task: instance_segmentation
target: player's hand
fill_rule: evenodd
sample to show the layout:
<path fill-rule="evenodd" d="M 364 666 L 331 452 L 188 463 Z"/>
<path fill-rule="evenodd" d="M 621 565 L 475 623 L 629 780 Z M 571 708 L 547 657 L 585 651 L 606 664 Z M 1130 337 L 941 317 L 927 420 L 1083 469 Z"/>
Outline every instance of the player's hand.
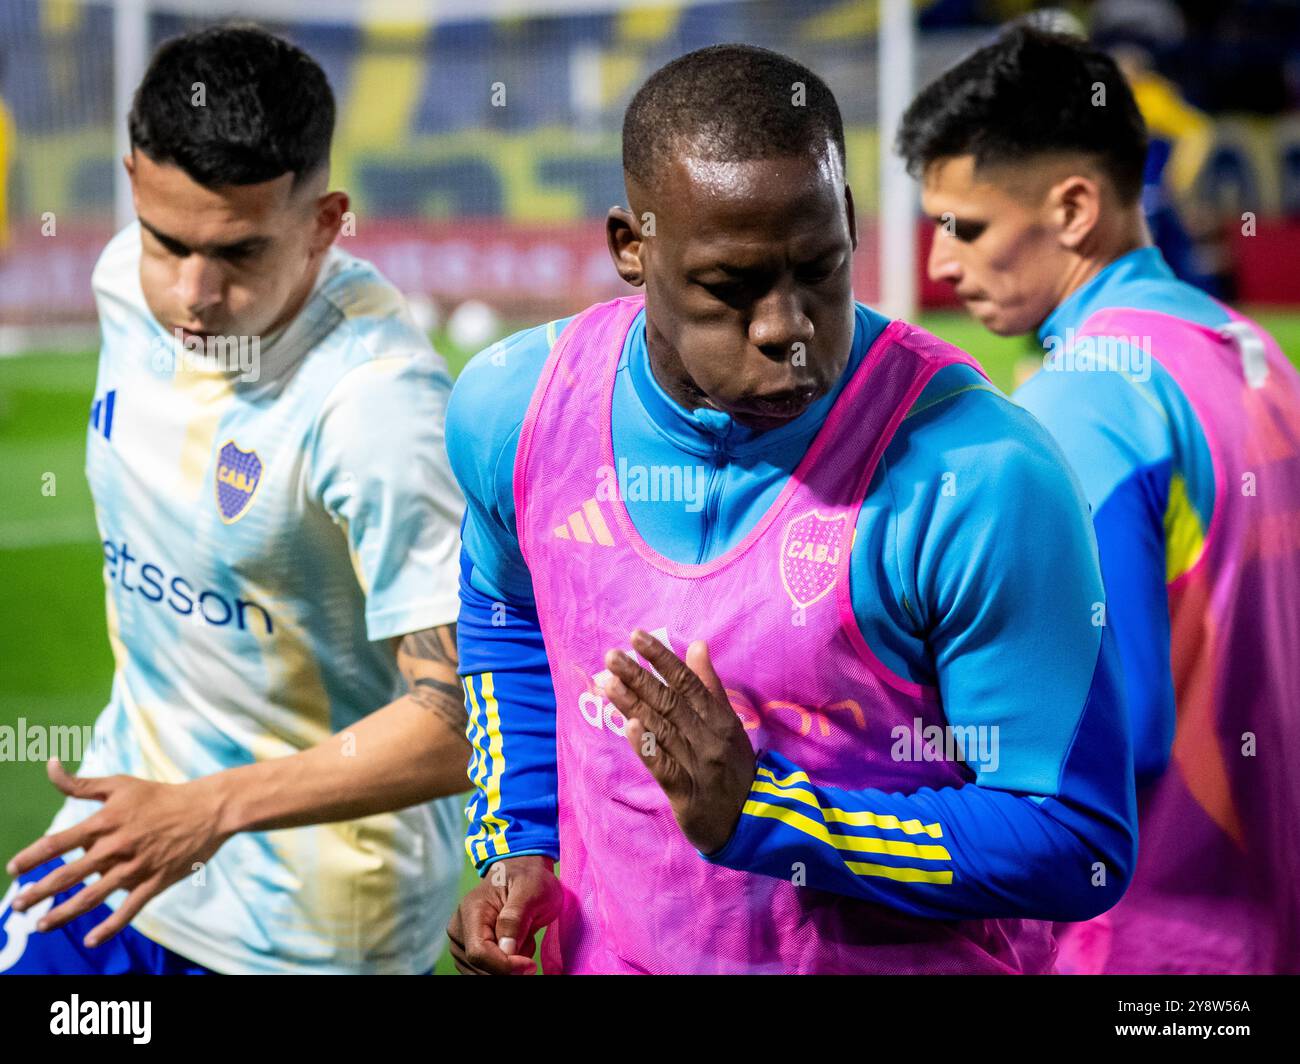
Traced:
<path fill-rule="evenodd" d="M 120 932 L 151 898 L 194 871 L 194 864 L 206 862 L 230 836 L 218 831 L 219 810 L 216 789 L 199 780 L 181 784 L 158 783 L 124 775 L 105 777 L 71 777 L 56 758 L 47 764 L 48 779 L 66 796 L 102 801 L 104 807 L 74 827 L 40 839 L 17 854 L 7 865 L 7 872 L 14 877 L 72 850 L 83 849 L 83 856 L 52 871 L 38 882 L 25 887 L 12 903 L 14 911 L 22 911 L 97 874 L 101 877 L 46 914 L 37 924 L 37 931 L 54 930 L 99 905 L 117 890 L 129 890 L 128 897 L 112 916 L 94 927 L 83 940 L 86 947 L 95 947 Z"/>
<path fill-rule="evenodd" d="M 560 912 L 562 892 L 550 858 L 537 854 L 494 861 L 482 882 L 467 894 L 450 920 L 447 929 L 453 960 L 461 974 L 494 975 L 535 974 L 536 934 L 556 919 Z"/>
<path fill-rule="evenodd" d="M 725 845 L 733 833 L 755 775 L 756 757 L 712 664 L 704 641 L 695 641 L 688 646 L 686 662 L 648 633 L 638 629 L 632 635 L 633 648 L 663 677 L 662 681 L 622 651 L 609 650 L 604 661 L 615 677 L 606 683 L 605 692 L 627 720 L 626 736 L 634 751 L 664 790 L 676 818 L 688 841 L 703 853 L 712 853 Z"/>

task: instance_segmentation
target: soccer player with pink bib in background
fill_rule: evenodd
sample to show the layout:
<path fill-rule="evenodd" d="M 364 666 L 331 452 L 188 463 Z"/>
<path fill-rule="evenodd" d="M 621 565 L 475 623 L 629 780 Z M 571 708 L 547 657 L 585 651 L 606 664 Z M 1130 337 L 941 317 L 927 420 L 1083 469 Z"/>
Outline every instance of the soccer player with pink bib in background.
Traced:
<path fill-rule="evenodd" d="M 922 183 L 922 207 L 936 223 L 929 273 L 950 283 L 975 317 L 1001 336 L 1037 332 L 1048 357 L 1015 398 L 1041 421 L 1070 458 L 1090 502 L 1107 592 L 1107 620 L 1120 649 L 1139 803 L 1140 843 L 1134 881 L 1118 906 L 1090 921 L 1061 929 L 1061 971 L 1083 973 L 1300 973 L 1300 776 L 1294 761 L 1300 746 L 1300 377 L 1265 330 L 1174 276 L 1148 237 L 1139 197 L 1147 137 L 1131 92 L 1113 62 L 1081 40 L 1020 25 L 944 74 L 915 99 L 900 129 L 899 150 Z M 1119 748 L 1093 753 L 1118 761 Z"/>
<path fill-rule="evenodd" d="M 476 356 L 458 380 L 448 412 L 448 456 L 466 496 L 458 638 L 473 749 L 467 849 L 485 880 L 464 899 L 448 928 L 459 969 L 483 974 L 531 973 L 538 932 L 547 973 L 1047 973 L 1056 966 L 1051 921 L 1092 918 L 1117 902 L 1132 872 L 1136 815 L 1124 708 L 1093 535 L 1078 485 L 1046 431 L 993 387 L 969 355 L 853 300 L 850 265 L 857 239 L 839 109 L 827 86 L 805 66 L 765 49 L 726 44 L 687 54 L 654 73 L 629 104 L 622 135 L 628 206 L 611 209 L 606 234 L 618 274 L 643 291 L 518 334 Z"/>

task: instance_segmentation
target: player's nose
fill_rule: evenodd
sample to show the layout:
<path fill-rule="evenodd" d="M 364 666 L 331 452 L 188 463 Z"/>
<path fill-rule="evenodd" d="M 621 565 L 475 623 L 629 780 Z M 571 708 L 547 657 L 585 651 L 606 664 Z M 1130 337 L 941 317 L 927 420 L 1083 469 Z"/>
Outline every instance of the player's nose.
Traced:
<path fill-rule="evenodd" d="M 961 277 L 961 266 L 954 255 L 944 232 L 940 229 L 935 232 L 928 257 L 927 268 L 930 279 L 936 282 L 945 282 L 956 286 Z"/>
<path fill-rule="evenodd" d="M 190 314 L 196 315 L 220 302 L 222 298 L 223 283 L 219 264 L 202 255 L 192 254 L 185 258 L 179 266 L 176 289 L 182 303 Z"/>
<path fill-rule="evenodd" d="M 802 303 L 793 287 L 782 285 L 775 287 L 753 305 L 749 328 L 749 340 L 753 345 L 766 353 L 778 353 L 782 356 L 787 356 L 796 342 L 807 346 L 812 341 L 814 329 L 812 321 L 804 312 Z"/>

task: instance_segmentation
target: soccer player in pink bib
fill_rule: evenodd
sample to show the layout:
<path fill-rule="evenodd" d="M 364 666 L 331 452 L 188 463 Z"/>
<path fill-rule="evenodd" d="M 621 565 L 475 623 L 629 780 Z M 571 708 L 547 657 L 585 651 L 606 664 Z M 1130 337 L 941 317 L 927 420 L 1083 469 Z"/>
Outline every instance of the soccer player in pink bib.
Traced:
<path fill-rule="evenodd" d="M 448 929 L 461 971 L 527 973 L 541 929 L 544 971 L 572 973 L 765 972 L 1051 972 L 1056 952 L 1049 921 L 1096 916 L 1121 897 L 1132 868 L 1136 814 L 1114 648 L 1104 625 L 1101 577 L 1084 502 L 1060 452 L 1034 420 L 991 386 L 970 357 L 903 321 L 891 321 L 853 299 L 850 276 L 856 232 L 839 111 L 829 89 L 806 67 L 764 49 L 729 44 L 690 53 L 652 75 L 625 114 L 623 149 L 629 207 L 609 212 L 608 241 L 619 275 L 644 291 L 519 334 L 480 354 L 459 378 L 449 409 L 449 457 L 465 495 L 459 641 L 473 753 L 468 850 L 485 880 L 463 900 Z"/>
<path fill-rule="evenodd" d="M 1132 729 L 1141 841 L 1133 883 L 1120 903 L 1101 917 L 1063 930 L 1061 971 L 1087 973 L 1267 973 L 1300 971 L 1300 775 L 1294 764 L 1300 745 L 1300 377 L 1264 329 L 1174 277 L 1148 236 L 1139 197 L 1147 139 L 1133 96 L 1112 61 L 1083 42 L 1021 26 L 962 62 L 921 93 L 904 119 L 899 147 L 923 183 L 923 205 L 937 225 L 930 263 L 931 276 L 950 282 L 974 315 L 997 334 L 1036 332 L 1047 352 L 1044 366 L 1015 396 L 1054 436 L 1075 466 L 1091 505 L 1107 592 L 1108 624 L 1117 635 Z M 1119 748 L 1094 755 L 1119 760 Z"/>

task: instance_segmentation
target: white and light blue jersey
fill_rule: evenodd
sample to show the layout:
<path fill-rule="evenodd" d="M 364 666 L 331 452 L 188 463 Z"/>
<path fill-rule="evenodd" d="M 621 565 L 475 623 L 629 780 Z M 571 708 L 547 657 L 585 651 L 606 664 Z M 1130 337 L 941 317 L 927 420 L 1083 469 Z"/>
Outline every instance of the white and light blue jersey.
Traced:
<path fill-rule="evenodd" d="M 93 277 L 103 339 L 85 463 L 103 546 L 109 636 L 116 663 L 113 687 L 81 775 L 126 774 L 173 784 L 307 749 L 343 730 L 404 692 L 389 639 L 456 620 L 461 496 L 446 461 L 444 415 L 450 384 L 445 365 L 411 320 L 400 294 L 369 264 L 333 248 L 301 313 L 253 359 L 228 358 L 225 370 L 184 356 L 146 307 L 140 283 L 140 230 L 133 224 L 109 242 Z M 448 799 L 343 823 L 234 835 L 206 865 L 147 904 L 132 924 L 149 938 L 198 963 L 223 972 L 424 972 L 436 963 L 461 869 L 460 800 Z M 63 829 L 98 810 L 100 803 L 69 800 L 51 830 Z"/>

